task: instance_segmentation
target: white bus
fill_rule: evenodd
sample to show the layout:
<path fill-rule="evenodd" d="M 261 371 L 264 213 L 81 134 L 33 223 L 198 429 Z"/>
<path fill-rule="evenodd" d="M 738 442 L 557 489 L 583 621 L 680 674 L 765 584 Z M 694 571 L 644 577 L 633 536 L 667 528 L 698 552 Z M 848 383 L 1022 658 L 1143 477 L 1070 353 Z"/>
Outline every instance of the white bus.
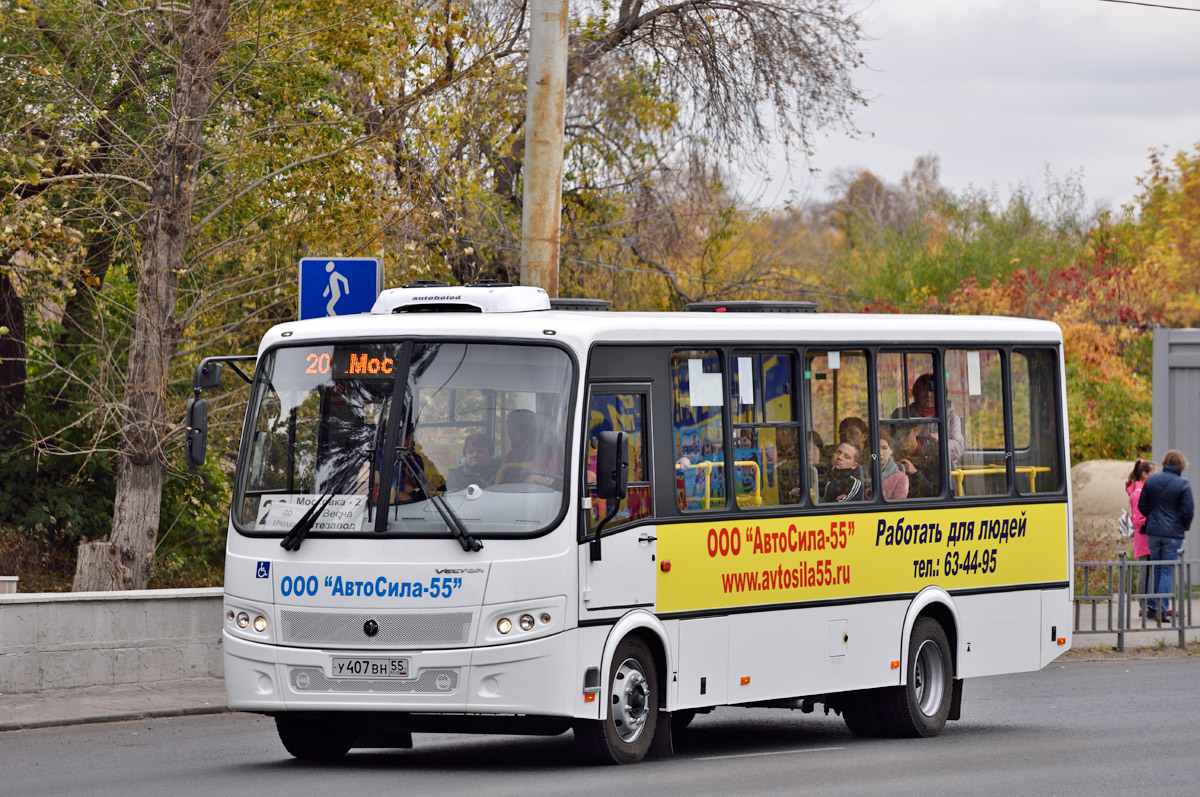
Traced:
<path fill-rule="evenodd" d="M 581 312 L 589 303 L 556 309 L 541 289 L 493 285 L 457 287 L 424 284 L 382 292 L 371 314 L 280 324 L 260 344 L 237 466 L 225 572 L 224 668 L 230 709 L 273 715 L 284 747 L 297 758 L 335 758 L 355 747 L 410 747 L 413 731 L 573 734 L 590 757 L 621 764 L 672 751 L 672 734 L 717 705 L 834 710 L 857 735 L 933 736 L 958 716 L 966 677 L 1038 670 L 1070 647 L 1072 539 L 1061 332 L 1052 323 L 1002 318 L 826 314 L 795 305 L 739 302 L 674 313 Z M 203 461 L 206 424 L 200 390 L 217 384 L 223 360 L 201 362 L 189 411 L 189 462 Z"/>

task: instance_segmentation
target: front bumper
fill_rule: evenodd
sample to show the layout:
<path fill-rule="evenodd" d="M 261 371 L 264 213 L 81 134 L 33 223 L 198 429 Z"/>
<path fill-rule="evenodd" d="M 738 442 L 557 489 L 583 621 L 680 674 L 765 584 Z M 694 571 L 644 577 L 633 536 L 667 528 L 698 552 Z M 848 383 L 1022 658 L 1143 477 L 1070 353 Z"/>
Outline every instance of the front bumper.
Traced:
<path fill-rule="evenodd" d="M 368 711 L 421 713 L 516 714 L 571 717 L 577 709 L 577 636 L 574 630 L 524 642 L 475 648 L 379 651 L 292 648 L 253 642 L 224 633 L 224 669 L 229 709 L 256 712 L 307 711 Z M 332 676 L 333 656 L 403 656 L 409 658 L 411 677 L 407 679 L 339 679 Z"/>

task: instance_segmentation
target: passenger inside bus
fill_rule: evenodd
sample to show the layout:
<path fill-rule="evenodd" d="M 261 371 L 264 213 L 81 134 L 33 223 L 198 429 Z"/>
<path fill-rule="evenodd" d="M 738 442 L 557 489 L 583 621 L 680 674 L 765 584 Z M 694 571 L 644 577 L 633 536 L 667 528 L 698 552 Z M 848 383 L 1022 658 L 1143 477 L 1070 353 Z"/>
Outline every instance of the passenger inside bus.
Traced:
<path fill-rule="evenodd" d="M 869 430 L 865 422 L 857 416 L 846 416 L 839 424 L 838 430 L 839 442 L 849 442 L 861 451 L 868 449 Z"/>
<path fill-rule="evenodd" d="M 501 464 L 494 455 L 494 448 L 491 436 L 484 432 L 479 431 L 468 434 L 464 441 L 462 451 L 463 455 L 458 466 L 451 470 L 448 477 L 448 489 L 455 491 L 465 489 L 472 484 L 485 487 L 494 483 Z"/>
<path fill-rule="evenodd" d="M 545 486 L 561 486 L 562 459 L 560 448 L 548 439 L 548 431 L 535 413 L 526 409 L 518 409 L 510 412 L 506 420 L 506 430 L 509 442 L 509 448 L 502 458 L 496 478 L 496 483 L 522 483 L 541 484 Z"/>
<path fill-rule="evenodd" d="M 437 492 L 444 492 L 446 488 L 446 480 L 438 471 L 435 464 L 420 453 L 420 446 L 415 443 L 413 426 L 406 422 L 402 426 L 397 442 L 393 467 L 390 503 L 395 504 L 405 504 L 425 500 L 429 497 L 425 490 L 406 465 L 406 459 L 409 465 L 420 468 L 430 486 Z M 382 468 L 380 463 L 377 470 L 380 480 Z M 379 490 L 376 488 L 376 499 Z"/>
<path fill-rule="evenodd" d="M 822 500 L 826 503 L 862 500 L 864 496 L 864 486 L 861 478 L 858 460 L 860 450 L 851 442 L 841 442 L 834 450 L 831 462 L 830 475 L 825 487 Z"/>
<path fill-rule="evenodd" d="M 924 373 L 915 380 L 912 387 L 913 402 L 906 407 L 897 407 L 892 414 L 892 418 L 908 418 L 933 417 L 936 412 L 936 401 L 934 377 L 932 373 Z M 965 447 L 965 441 L 960 419 L 951 402 L 947 398 L 946 411 L 947 442 L 952 470 L 956 469 Z M 921 425 L 920 437 L 931 439 L 935 446 L 939 440 L 939 423 L 935 421 Z"/>
<path fill-rule="evenodd" d="M 811 500 L 816 504 L 819 500 L 819 486 L 821 482 L 820 476 L 822 465 L 821 463 L 824 445 L 821 436 L 815 431 L 808 431 L 808 440 L 809 487 Z M 798 502 L 798 497 L 794 497 L 794 502 Z"/>
<path fill-rule="evenodd" d="M 894 456 L 889 432 L 881 428 L 881 434 L 879 443 L 881 491 L 885 501 L 900 500 L 908 497 L 910 480 L 905 469 L 899 465 Z"/>
<path fill-rule="evenodd" d="M 898 465 L 903 468 L 909 479 L 908 498 L 934 497 L 941 494 L 940 450 L 935 438 L 921 437 L 922 424 L 897 424 L 892 439 L 892 454 Z"/>

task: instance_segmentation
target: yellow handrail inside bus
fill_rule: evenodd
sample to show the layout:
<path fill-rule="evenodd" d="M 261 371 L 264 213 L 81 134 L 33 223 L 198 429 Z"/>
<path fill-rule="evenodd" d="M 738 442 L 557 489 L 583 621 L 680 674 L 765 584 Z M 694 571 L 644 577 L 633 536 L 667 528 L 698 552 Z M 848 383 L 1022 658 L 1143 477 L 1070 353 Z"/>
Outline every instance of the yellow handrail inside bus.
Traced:
<path fill-rule="evenodd" d="M 761 472 L 759 464 L 756 460 L 735 460 L 735 467 L 748 467 L 753 469 L 755 480 L 754 492 L 750 495 L 737 495 L 738 506 L 761 506 L 763 502 L 761 494 Z M 705 461 L 690 464 L 686 466 L 676 463 L 676 470 L 704 469 L 705 473 L 705 487 L 702 502 L 702 509 L 711 509 L 711 470 L 715 467 L 723 467 L 725 463 L 721 461 L 713 462 Z"/>
<path fill-rule="evenodd" d="M 957 469 L 950 472 L 955 481 L 955 493 L 958 497 L 963 495 L 965 476 L 997 474 L 1006 472 L 1005 465 L 985 465 L 983 466 L 961 466 Z M 1030 492 L 1036 492 L 1036 478 L 1038 473 L 1048 472 L 1052 469 L 1047 466 L 1015 466 L 1014 471 L 1019 474 L 1028 474 L 1030 481 Z"/>

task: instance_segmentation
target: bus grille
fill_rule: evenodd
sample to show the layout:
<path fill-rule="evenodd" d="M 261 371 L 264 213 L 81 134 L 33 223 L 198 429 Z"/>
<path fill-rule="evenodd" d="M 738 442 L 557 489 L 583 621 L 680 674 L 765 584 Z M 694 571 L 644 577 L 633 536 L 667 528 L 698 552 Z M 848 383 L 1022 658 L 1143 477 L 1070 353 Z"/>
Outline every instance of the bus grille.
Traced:
<path fill-rule="evenodd" d="M 282 610 L 281 614 L 280 637 L 282 643 L 305 646 L 351 645 L 357 648 L 405 648 L 460 645 L 468 644 L 474 612 L 466 611 L 423 613 L 342 613 L 311 611 Z M 378 632 L 369 638 L 364 631 L 364 624 L 372 620 L 378 624 Z"/>
<path fill-rule="evenodd" d="M 329 679 L 320 667 L 289 667 L 289 681 L 293 691 L 304 693 L 380 693 L 403 694 L 450 694 L 456 691 L 458 683 L 458 671 L 454 669 L 435 669 L 422 671 L 418 678 L 403 680 L 395 679 L 379 680 L 357 679 Z"/>

